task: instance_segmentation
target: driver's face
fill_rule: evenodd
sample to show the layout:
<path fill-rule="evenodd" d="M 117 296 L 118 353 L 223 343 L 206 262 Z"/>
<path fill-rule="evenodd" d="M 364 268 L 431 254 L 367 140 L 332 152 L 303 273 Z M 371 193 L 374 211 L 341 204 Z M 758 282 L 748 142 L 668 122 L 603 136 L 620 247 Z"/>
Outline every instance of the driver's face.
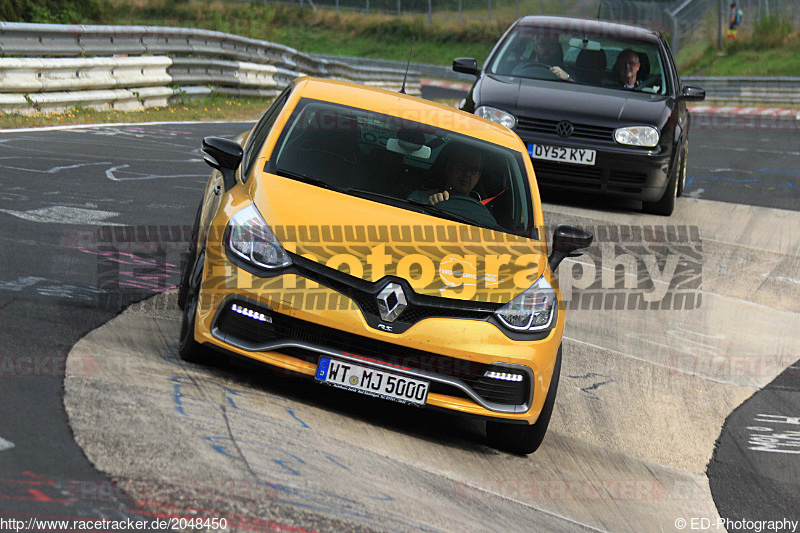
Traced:
<path fill-rule="evenodd" d="M 464 196 L 468 196 L 479 180 L 481 175 L 481 167 L 482 161 L 480 155 L 467 152 L 462 152 L 455 155 L 449 162 L 446 167 L 446 178 L 445 182 L 447 190 L 455 194 Z"/>
<path fill-rule="evenodd" d="M 534 51 L 539 62 L 550 65 L 553 65 L 558 62 L 556 51 L 560 46 L 558 41 L 543 39 L 545 38 L 540 38 L 535 42 Z"/>

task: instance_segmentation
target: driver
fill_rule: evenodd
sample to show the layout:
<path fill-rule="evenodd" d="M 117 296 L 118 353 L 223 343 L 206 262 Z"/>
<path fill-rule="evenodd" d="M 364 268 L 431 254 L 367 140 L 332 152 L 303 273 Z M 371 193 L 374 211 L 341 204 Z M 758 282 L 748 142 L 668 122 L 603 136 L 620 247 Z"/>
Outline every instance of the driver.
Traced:
<path fill-rule="evenodd" d="M 464 216 L 477 223 L 492 228 L 497 227 L 497 222 L 488 208 L 480 201 L 480 197 L 474 189 L 481 178 L 483 167 L 483 160 L 481 152 L 467 145 L 456 142 L 450 142 L 443 150 L 432 170 L 436 178 L 441 179 L 440 185 L 415 191 L 408 197 L 409 200 L 427 203 L 431 205 L 458 199 L 464 201 L 453 204 L 449 203 L 443 209 L 458 215 Z"/>
<path fill-rule="evenodd" d="M 535 41 L 534 51 L 537 61 L 550 67 L 550 71 L 560 79 L 566 81 L 570 79 L 569 75 L 563 68 L 563 51 L 560 43 L 557 37 L 551 36 L 541 36 Z"/>
<path fill-rule="evenodd" d="M 469 197 L 481 177 L 482 165 L 482 157 L 480 153 L 470 149 L 468 146 L 454 143 L 445 148 L 440 157 L 444 158 L 444 178 L 442 187 L 430 189 L 415 190 L 408 199 L 426 202 L 432 205 L 448 200 L 451 195 L 456 195 Z"/>

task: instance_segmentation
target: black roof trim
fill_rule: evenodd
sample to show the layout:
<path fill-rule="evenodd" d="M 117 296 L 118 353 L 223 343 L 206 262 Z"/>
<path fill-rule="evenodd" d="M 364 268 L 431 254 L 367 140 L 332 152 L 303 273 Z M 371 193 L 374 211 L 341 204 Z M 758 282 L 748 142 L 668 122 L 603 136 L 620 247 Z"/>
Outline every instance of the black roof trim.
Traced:
<path fill-rule="evenodd" d="M 516 21 L 515 26 L 543 26 L 555 30 L 581 30 L 591 33 L 607 33 L 609 37 L 638 40 L 657 43 L 661 34 L 657 31 L 630 25 L 598 20 L 550 16 L 525 16 Z"/>

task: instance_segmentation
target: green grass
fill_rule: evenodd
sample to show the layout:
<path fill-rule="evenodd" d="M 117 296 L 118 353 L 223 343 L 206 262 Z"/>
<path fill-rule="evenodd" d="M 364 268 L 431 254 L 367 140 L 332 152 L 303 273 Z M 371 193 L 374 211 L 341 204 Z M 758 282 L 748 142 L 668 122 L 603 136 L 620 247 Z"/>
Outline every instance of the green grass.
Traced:
<path fill-rule="evenodd" d="M 682 47 L 677 59 L 680 72 L 684 75 L 695 74 L 709 76 L 786 76 L 797 77 L 800 73 L 800 33 L 792 28 L 790 20 L 765 17 L 752 26 L 740 29 L 735 40 L 723 39 L 722 49 L 717 49 L 717 41 L 694 42 Z M 704 30 L 708 35 L 716 35 L 716 27 L 709 27 Z"/>
<path fill-rule="evenodd" d="M 800 50 L 780 49 L 758 51 L 754 50 L 741 50 L 729 55 L 719 56 L 705 69 L 704 75 L 709 76 L 796 76 L 800 75 Z"/>
<path fill-rule="evenodd" d="M 254 120 L 260 117 L 271 103 L 271 99 L 255 98 L 237 98 L 220 95 L 212 95 L 198 99 L 191 99 L 165 107 L 154 107 L 139 111 L 102 111 L 86 108 L 77 108 L 58 113 L 35 113 L 27 115 L 16 113 L 0 114 L 0 125 L 1 129 L 100 123 L 113 123 L 179 121 L 246 120 Z"/>

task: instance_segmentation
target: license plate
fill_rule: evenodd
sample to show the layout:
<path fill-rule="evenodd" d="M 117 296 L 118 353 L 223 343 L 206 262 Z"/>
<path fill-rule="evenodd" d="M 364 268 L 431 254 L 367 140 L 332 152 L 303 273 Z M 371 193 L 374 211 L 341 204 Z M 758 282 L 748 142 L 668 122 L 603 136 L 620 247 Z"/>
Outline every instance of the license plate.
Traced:
<path fill-rule="evenodd" d="M 408 404 L 419 405 L 425 405 L 429 386 L 428 382 L 394 374 L 387 372 L 325 357 L 321 357 L 315 378 L 319 381 L 340 388 L 358 392 L 372 396 Z"/>
<path fill-rule="evenodd" d="M 531 158 L 562 162 L 585 165 L 594 165 L 596 153 L 595 150 L 579 148 L 562 147 L 538 144 L 528 144 L 528 151 Z"/>

